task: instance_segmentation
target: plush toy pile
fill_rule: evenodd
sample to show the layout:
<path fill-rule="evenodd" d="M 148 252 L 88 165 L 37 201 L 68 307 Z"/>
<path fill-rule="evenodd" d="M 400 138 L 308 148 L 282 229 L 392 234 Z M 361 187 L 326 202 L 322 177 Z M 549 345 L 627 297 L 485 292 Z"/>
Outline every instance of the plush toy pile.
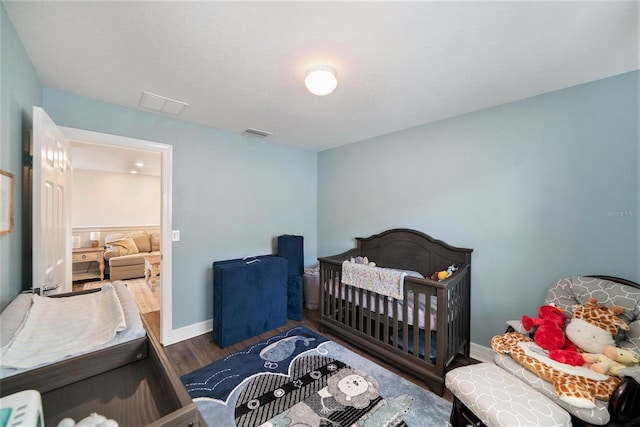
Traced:
<path fill-rule="evenodd" d="M 628 330 L 629 326 L 618 316 L 624 311 L 618 306 L 607 307 L 598 305 L 596 298 L 590 298 L 587 306 L 577 305 L 573 307 L 573 315 L 571 321 L 566 327 L 564 332 L 569 340 L 581 351 L 584 363 L 574 365 L 581 366 L 585 363 L 592 364 L 596 359 L 602 364 L 606 363 L 604 358 L 616 359 L 615 337 L 619 329 Z M 549 358 L 565 364 L 567 359 L 575 359 L 576 348 L 562 350 L 550 351 Z M 614 357 L 610 358 L 605 354 L 605 349 Z M 597 371 L 601 369 L 593 369 Z"/>
<path fill-rule="evenodd" d="M 540 306 L 538 318 L 522 317 L 522 325 L 528 331 L 533 331 L 533 339 L 538 348 L 534 348 L 530 338 L 521 334 L 511 333 L 493 337 L 492 346 L 496 352 L 509 354 L 524 367 L 553 383 L 556 393 L 561 400 L 580 408 L 595 408 L 595 398 L 606 401 L 620 381 L 616 376 L 622 368 L 640 364 L 638 355 L 630 351 L 615 346 L 615 337 L 619 329 L 628 330 L 629 326 L 617 315 L 622 314 L 622 308 L 615 306 L 609 308 L 597 304 L 595 299 L 591 298 L 586 306 L 574 305 L 571 321 L 564 328 L 566 321 L 563 311 L 551 305 Z M 540 348 L 544 349 L 548 355 L 538 355 Z M 566 364 L 577 368 L 561 368 Z"/>

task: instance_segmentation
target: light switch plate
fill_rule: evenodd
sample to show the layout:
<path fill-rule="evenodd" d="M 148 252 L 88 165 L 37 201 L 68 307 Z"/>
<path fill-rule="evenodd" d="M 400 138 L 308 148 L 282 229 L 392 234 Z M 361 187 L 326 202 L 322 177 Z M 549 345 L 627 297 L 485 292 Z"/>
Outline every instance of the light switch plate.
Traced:
<path fill-rule="evenodd" d="M 178 230 L 172 230 L 172 241 L 180 241 L 180 231 Z"/>

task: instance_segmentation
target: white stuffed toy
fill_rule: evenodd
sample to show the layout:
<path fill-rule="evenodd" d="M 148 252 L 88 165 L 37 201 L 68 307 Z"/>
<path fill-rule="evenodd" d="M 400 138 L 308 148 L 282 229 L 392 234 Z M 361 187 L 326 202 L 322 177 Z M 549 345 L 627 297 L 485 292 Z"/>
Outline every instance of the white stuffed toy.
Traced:
<path fill-rule="evenodd" d="M 56 427 L 118 427 L 118 423 L 114 420 L 108 419 L 104 416 L 100 415 L 96 413 L 92 413 L 92 414 L 85 418 L 80 421 L 76 424 L 74 420 L 70 418 L 66 418 L 61 421 Z"/>
<path fill-rule="evenodd" d="M 583 351 L 589 353 L 603 353 L 606 346 L 615 346 L 615 337 L 619 329 L 625 330 L 629 330 L 629 326 L 617 315 L 622 314 L 623 310 L 620 306 L 613 306 L 609 308 L 597 305 L 597 300 L 591 297 L 586 306 L 578 305 L 573 305 L 573 315 L 570 323 L 566 326 L 565 331 L 567 338 Z"/>

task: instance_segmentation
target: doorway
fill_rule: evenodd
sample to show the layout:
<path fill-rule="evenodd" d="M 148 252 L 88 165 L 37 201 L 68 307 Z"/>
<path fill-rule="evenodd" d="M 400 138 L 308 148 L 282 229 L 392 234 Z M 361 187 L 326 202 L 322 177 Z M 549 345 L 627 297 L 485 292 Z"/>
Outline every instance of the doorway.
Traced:
<path fill-rule="evenodd" d="M 82 291 L 101 287 L 106 281 L 124 280 L 136 303 L 143 318 L 153 318 L 153 323 L 147 322 L 159 340 L 159 325 L 161 277 L 150 272 L 159 273 L 161 200 L 161 153 L 92 144 L 69 142 L 67 148 L 72 168 L 71 181 L 70 226 L 73 236 L 72 291 Z M 120 260 L 117 255 L 126 255 L 109 247 L 109 241 L 130 237 L 136 245 L 136 253 Z M 147 262 L 152 268 L 146 270 Z M 87 258 L 96 260 L 85 262 Z"/>
<path fill-rule="evenodd" d="M 171 225 L 172 187 L 172 146 L 148 141 L 65 127 L 59 127 L 66 139 L 72 143 L 94 145 L 113 148 L 118 148 L 160 154 L 161 172 L 160 176 L 161 194 L 160 232 L 162 259 L 161 258 L 162 283 L 160 289 L 159 339 L 162 344 L 171 340 L 172 328 L 172 302 L 171 298 L 172 278 L 171 260 L 172 256 Z"/>

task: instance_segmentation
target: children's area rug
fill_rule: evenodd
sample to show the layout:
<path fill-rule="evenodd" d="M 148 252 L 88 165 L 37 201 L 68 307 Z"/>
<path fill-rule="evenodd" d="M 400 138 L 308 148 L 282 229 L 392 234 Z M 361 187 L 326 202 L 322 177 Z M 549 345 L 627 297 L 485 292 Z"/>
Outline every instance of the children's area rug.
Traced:
<path fill-rule="evenodd" d="M 395 426 L 423 427 L 428 426 L 445 426 L 449 418 L 451 403 L 378 365 L 304 327 L 299 326 L 250 347 L 181 377 L 183 383 L 196 404 L 208 426 L 276 427 L 291 426 L 364 426 L 368 427 Z"/>

